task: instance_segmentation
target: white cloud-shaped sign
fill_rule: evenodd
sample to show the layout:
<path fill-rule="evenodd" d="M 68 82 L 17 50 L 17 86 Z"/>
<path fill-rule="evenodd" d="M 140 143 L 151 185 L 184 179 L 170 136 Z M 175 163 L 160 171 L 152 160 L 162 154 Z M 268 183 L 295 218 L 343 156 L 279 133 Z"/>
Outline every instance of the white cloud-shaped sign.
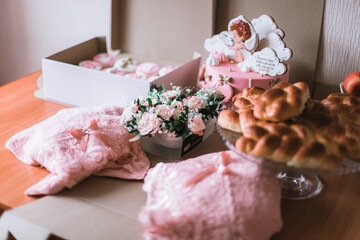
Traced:
<path fill-rule="evenodd" d="M 292 56 L 292 52 L 290 49 L 285 47 L 285 43 L 282 40 L 280 36 L 273 32 L 271 32 L 264 38 L 259 42 L 259 49 L 262 49 L 268 47 L 272 48 L 276 53 L 280 61 L 285 61 L 289 60 Z"/>
<path fill-rule="evenodd" d="M 276 54 L 274 50 L 268 47 L 254 53 L 250 56 L 246 57 L 243 63 L 240 63 L 239 67 L 243 68 L 245 67 L 249 70 L 260 73 L 260 74 L 273 76 L 280 75 L 284 74 L 287 70 L 285 65 L 279 61 L 279 59 Z"/>
<path fill-rule="evenodd" d="M 262 15 L 258 18 L 254 18 L 251 22 L 255 29 L 255 30 L 259 36 L 259 41 L 257 50 L 260 50 L 269 47 L 273 49 L 276 53 L 280 61 L 285 61 L 289 60 L 292 56 L 292 51 L 288 48 L 285 47 L 285 43 L 283 42 L 284 32 L 278 28 L 276 24 L 270 16 L 266 15 Z"/>
<path fill-rule="evenodd" d="M 278 28 L 276 24 L 270 16 L 266 15 L 262 15 L 258 18 L 256 18 L 251 21 L 251 23 L 259 37 L 259 40 L 261 40 L 266 37 L 269 33 L 273 32 L 277 34 L 282 38 L 284 38 L 284 32 L 280 29 Z"/>

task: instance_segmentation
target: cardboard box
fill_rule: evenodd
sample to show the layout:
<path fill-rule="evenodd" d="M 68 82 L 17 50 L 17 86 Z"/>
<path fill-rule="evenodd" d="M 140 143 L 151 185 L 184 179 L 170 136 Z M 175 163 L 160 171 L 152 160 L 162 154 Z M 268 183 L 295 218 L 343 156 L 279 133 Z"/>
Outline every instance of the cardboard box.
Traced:
<path fill-rule="evenodd" d="M 113 1 L 112 8 L 112 30 L 110 42 L 111 46 L 107 46 L 107 40 L 103 37 L 94 38 L 46 58 L 42 59 L 43 79 L 43 90 L 44 98 L 72 106 L 90 106 L 106 104 L 114 104 L 125 107 L 127 103 L 140 96 L 146 96 L 151 86 L 171 88 L 170 82 L 177 86 L 196 87 L 201 57 L 192 58 L 194 52 L 203 51 L 202 45 L 205 38 L 213 35 L 213 0 L 202 0 L 195 3 L 189 0 L 183 1 L 171 1 L 161 0 L 154 3 L 150 1 L 133 0 L 131 1 Z M 90 59 L 98 53 L 105 52 L 111 49 L 121 49 L 120 57 L 131 56 L 139 62 L 152 61 L 162 66 L 171 65 L 179 66 L 175 70 L 151 82 L 79 67 L 78 63 L 83 60 Z M 202 18 L 196 18 L 201 11 Z"/>
<path fill-rule="evenodd" d="M 137 60 L 139 63 L 148 61 L 157 63 L 163 66 L 170 65 L 178 66 L 178 68 L 167 74 L 152 81 L 142 80 L 85 68 L 77 65 L 82 60 L 90 59 L 98 53 L 105 52 L 107 48 L 105 38 L 98 37 L 87 41 L 46 58 L 42 59 L 44 96 L 45 99 L 51 100 L 73 106 L 93 106 L 107 104 L 112 104 L 125 107 L 127 103 L 140 96 L 146 96 L 152 86 L 161 87 L 163 84 L 167 89 L 171 89 L 170 82 L 176 86 L 191 87 L 196 87 L 201 56 L 182 64 L 156 59 L 152 59 L 131 54 L 120 54 L 118 58 L 130 56 Z"/>
<path fill-rule="evenodd" d="M 142 181 L 123 180 L 114 178 L 100 177 L 91 176 L 70 190 L 64 190 L 57 195 L 44 197 L 34 202 L 22 206 L 12 210 L 5 211 L 0 220 L 0 239 L 6 239 L 11 235 L 17 239 L 34 239 L 38 240 L 53 239 L 114 239 L 141 240 L 144 230 L 141 224 L 138 220 L 138 215 L 141 209 L 145 204 L 146 200 L 146 194 L 142 190 Z M 226 150 L 226 147 L 217 133 L 213 133 L 201 144 L 186 155 L 187 159 L 208 153 Z M 159 162 L 167 161 L 165 159 L 148 154 L 152 166 Z"/>

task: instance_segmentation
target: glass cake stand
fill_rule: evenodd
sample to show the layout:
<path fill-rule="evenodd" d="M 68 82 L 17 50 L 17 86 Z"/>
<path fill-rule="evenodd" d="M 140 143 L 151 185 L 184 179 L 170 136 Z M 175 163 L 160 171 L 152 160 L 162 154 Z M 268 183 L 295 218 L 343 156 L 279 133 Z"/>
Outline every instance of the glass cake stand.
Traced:
<path fill-rule="evenodd" d="M 324 191 L 324 182 L 317 176 L 332 176 L 348 174 L 360 171 L 360 163 L 344 158 L 341 167 L 335 170 L 331 170 L 316 168 L 301 168 L 288 166 L 284 163 L 277 162 L 261 157 L 255 157 L 239 151 L 235 146 L 235 142 L 242 134 L 228 130 L 217 125 L 217 129 L 222 139 L 225 143 L 227 147 L 236 153 L 244 159 L 255 163 L 272 170 L 278 172 L 277 176 L 282 190 L 282 198 L 295 200 L 299 200 L 312 198 L 320 194 L 323 189 Z"/>

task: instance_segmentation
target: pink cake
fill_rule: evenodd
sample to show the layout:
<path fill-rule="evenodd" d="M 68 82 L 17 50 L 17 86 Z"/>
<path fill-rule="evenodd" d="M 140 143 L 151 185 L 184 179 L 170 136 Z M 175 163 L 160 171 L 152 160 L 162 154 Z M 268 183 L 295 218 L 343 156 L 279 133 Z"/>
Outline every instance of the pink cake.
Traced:
<path fill-rule="evenodd" d="M 209 55 L 199 77 L 201 87 L 208 85 L 218 88 L 225 96 L 225 101 L 229 101 L 233 95 L 240 93 L 243 89 L 256 86 L 261 88 L 268 89 L 280 82 L 288 82 L 290 69 L 289 65 L 286 61 L 290 59 L 292 55 L 292 51 L 286 47 L 283 41 L 284 33 L 277 26 L 270 16 L 263 15 L 258 18 L 254 19 L 250 22 L 244 16 L 240 15 L 229 22 L 228 31 L 224 31 L 205 40 L 204 47 L 209 53 Z"/>
<path fill-rule="evenodd" d="M 232 63 L 228 62 L 213 66 L 211 65 L 206 65 L 204 79 L 201 84 L 205 84 L 205 83 L 210 81 L 219 83 L 225 78 L 229 78 L 229 82 L 226 84 L 230 85 L 233 90 L 233 95 L 240 93 L 244 88 L 248 88 L 256 86 L 261 88 L 268 89 L 274 85 L 280 82 L 288 82 L 289 78 L 289 65 L 287 64 L 288 69 L 286 73 L 281 75 L 276 76 L 262 75 L 258 73 L 254 72 L 243 72 L 237 67 L 237 63 Z"/>

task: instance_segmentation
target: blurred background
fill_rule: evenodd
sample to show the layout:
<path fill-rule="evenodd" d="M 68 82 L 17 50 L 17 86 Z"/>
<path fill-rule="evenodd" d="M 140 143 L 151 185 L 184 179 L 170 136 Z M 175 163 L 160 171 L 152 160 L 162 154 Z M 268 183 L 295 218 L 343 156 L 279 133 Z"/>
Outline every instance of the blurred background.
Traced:
<path fill-rule="evenodd" d="M 338 84 L 351 72 L 360 70 L 360 0 L 304 0 L 300 1 L 292 0 L 243 0 L 239 1 L 233 0 L 214 1 L 215 14 L 214 34 L 225 30 L 229 20 L 241 14 L 250 19 L 266 14 L 273 16 L 279 27 L 285 31 L 285 43 L 295 52 L 291 63 L 290 82 L 302 80 L 308 83 L 313 91 L 313 97 L 319 99 L 325 97 L 329 91 L 338 91 Z M 110 36 L 111 26 L 111 0 L 5 0 L 0 0 L 0 52 L 2 60 L 0 66 L 0 86 L 10 82 L 30 73 L 41 69 L 41 59 L 96 36 Z M 155 4 L 159 0 L 153 0 Z M 303 28 L 306 32 L 300 32 Z"/>
<path fill-rule="evenodd" d="M 5 84 L 37 70 L 41 69 L 41 59 L 89 39 L 95 36 L 109 36 L 111 27 L 111 0 L 33 0 L 29 1 L 25 0 L 0 0 L 0 55 L 2 59 L 0 66 L 0 85 Z"/>

